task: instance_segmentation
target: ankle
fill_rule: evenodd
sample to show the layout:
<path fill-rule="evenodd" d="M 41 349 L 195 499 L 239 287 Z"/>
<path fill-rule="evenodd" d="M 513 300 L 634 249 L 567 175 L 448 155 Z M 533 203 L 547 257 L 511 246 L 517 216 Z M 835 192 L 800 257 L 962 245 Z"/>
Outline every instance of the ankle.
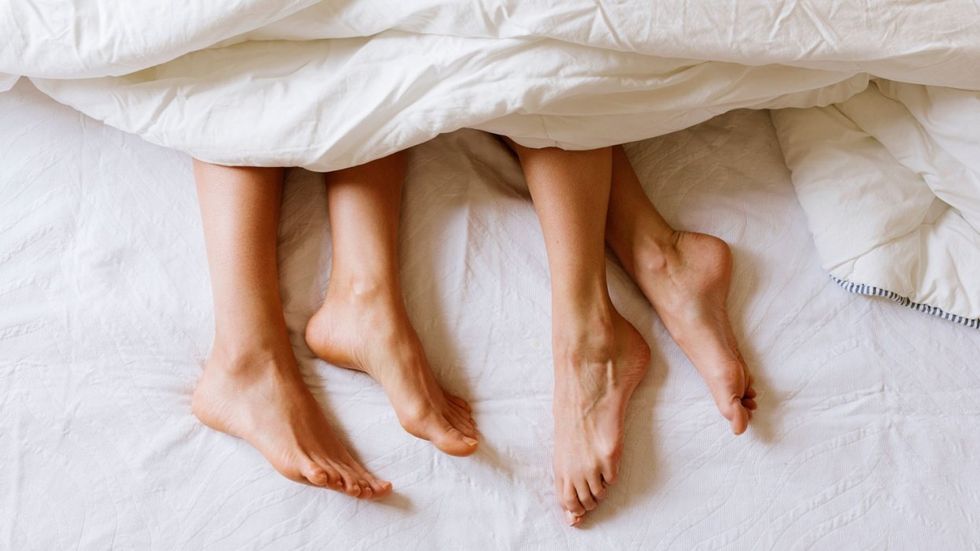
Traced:
<path fill-rule="evenodd" d="M 638 237 L 632 244 L 628 262 L 624 261 L 625 268 L 633 274 L 656 275 L 663 274 L 676 255 L 676 244 L 679 232 L 673 231 L 668 234 L 644 234 Z"/>
<path fill-rule="evenodd" d="M 322 305 L 307 325 L 305 334 L 306 342 L 316 351 L 336 347 L 338 340 L 346 343 L 345 348 L 360 348 L 360 344 L 368 341 L 390 349 L 399 348 L 406 343 L 412 344 L 417 340 L 405 307 L 397 282 L 378 278 L 353 278 L 345 277 L 331 279 Z"/>
<path fill-rule="evenodd" d="M 608 300 L 607 303 L 594 305 L 591 309 L 570 313 L 555 313 L 556 322 L 553 331 L 553 350 L 556 357 L 565 360 L 558 363 L 577 365 L 586 362 L 603 362 L 612 358 L 615 348 L 615 318 L 617 314 Z"/>
<path fill-rule="evenodd" d="M 206 370 L 238 375 L 295 366 L 295 361 L 289 342 L 281 343 L 259 338 L 255 340 L 237 339 L 222 339 L 216 337 L 213 347 L 206 365 Z"/>
<path fill-rule="evenodd" d="M 328 286 L 327 295 L 330 299 L 358 304 L 375 303 L 382 305 L 396 304 L 400 297 L 398 281 L 392 277 L 375 274 L 362 275 L 336 274 L 331 276 Z"/>

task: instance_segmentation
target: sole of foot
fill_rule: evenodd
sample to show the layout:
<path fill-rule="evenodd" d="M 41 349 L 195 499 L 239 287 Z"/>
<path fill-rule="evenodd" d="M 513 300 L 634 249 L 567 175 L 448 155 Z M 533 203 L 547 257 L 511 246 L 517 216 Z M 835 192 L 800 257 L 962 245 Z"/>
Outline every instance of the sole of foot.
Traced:
<path fill-rule="evenodd" d="M 670 334 L 703 378 L 720 412 L 730 423 L 733 433 L 740 434 L 746 430 L 756 406 L 752 377 L 738 347 L 730 322 L 726 304 L 732 278 L 732 257 L 730 249 L 723 240 L 705 234 L 676 231 L 668 244 L 639 250 L 633 262 L 635 270 L 634 278 L 655 309 Z"/>

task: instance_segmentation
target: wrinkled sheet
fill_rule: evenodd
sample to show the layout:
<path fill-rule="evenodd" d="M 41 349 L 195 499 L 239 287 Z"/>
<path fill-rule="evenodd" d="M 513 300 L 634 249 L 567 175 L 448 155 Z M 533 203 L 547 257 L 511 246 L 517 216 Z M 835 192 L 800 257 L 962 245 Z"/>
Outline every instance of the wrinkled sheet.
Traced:
<path fill-rule="evenodd" d="M 980 541 L 980 485 L 974 462 L 980 454 L 980 334 L 918 314 L 889 302 L 863 300 L 831 283 L 821 266 L 766 112 L 736 111 L 684 131 L 626 147 L 647 192 L 673 224 L 713 233 L 732 243 L 736 261 L 730 313 L 760 390 L 760 409 L 748 434 L 732 438 L 697 376 L 624 272 L 610 262 L 610 285 L 615 303 L 651 343 L 654 366 L 632 400 L 621 480 L 582 531 L 563 526 L 550 481 L 551 416 L 550 307 L 543 240 L 517 164 L 495 140 L 475 131 L 455 132 L 412 150 L 402 234 L 402 274 L 408 308 L 440 380 L 473 403 L 485 443 L 472 459 L 450 458 L 402 432 L 379 387 L 366 377 L 313 360 L 301 336 L 329 277 L 330 245 L 323 188 L 313 173 L 294 169 L 288 175 L 279 245 L 287 324 L 307 379 L 365 464 L 395 484 L 396 496 L 374 504 L 287 482 L 245 443 L 202 427 L 190 413 L 190 394 L 210 344 L 212 317 L 205 256 L 189 156 L 144 142 L 56 104 L 23 82 L 0 99 L 0 519 L 0 549 L 807 549 L 965 549 Z"/>

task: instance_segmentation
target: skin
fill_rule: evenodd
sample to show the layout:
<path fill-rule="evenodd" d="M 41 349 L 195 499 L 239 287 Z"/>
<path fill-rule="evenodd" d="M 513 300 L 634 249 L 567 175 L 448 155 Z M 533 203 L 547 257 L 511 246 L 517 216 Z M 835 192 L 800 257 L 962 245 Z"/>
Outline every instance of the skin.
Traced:
<path fill-rule="evenodd" d="M 612 177 L 606 231 L 607 243 L 655 309 L 670 334 L 703 378 L 720 412 L 730 423 L 733 433 L 740 434 L 746 430 L 756 403 L 752 377 L 738 347 L 729 319 L 726 303 L 730 288 L 732 271 L 732 256 L 728 245 L 720 239 L 706 234 L 676 231 L 666 222 L 647 197 L 623 149 L 615 146 L 612 152 Z"/>
<path fill-rule="evenodd" d="M 556 492 L 570 525 L 575 525 L 605 497 L 606 487 L 615 482 L 623 446 L 626 408 L 630 397 L 648 369 L 650 351 L 642 337 L 613 307 L 607 291 L 604 236 L 611 177 L 612 157 L 610 148 L 577 153 L 554 148 L 530 149 L 511 143 L 519 157 L 544 235 L 551 277 L 553 319 L 552 342 L 555 378 L 553 408 L 555 427 L 554 473 Z"/>
<path fill-rule="evenodd" d="M 457 456 L 471 455 L 478 447 L 478 434 L 468 404 L 461 398 L 445 393 L 434 377 L 420 341 L 407 316 L 399 280 L 398 233 L 401 191 L 405 168 L 404 154 L 397 154 L 365 165 L 328 174 L 326 184 L 333 248 L 333 267 L 324 303 L 306 328 L 306 341 L 312 351 L 331 364 L 365 372 L 381 383 L 402 425 L 409 433 L 432 442 L 445 453 Z"/>
<path fill-rule="evenodd" d="M 636 330 L 612 307 L 605 285 L 604 238 L 659 314 L 666 327 L 704 379 L 718 407 L 737 435 L 745 431 L 756 405 L 752 379 L 737 347 L 725 306 L 731 279 L 731 254 L 725 242 L 708 235 L 674 231 L 650 203 L 621 148 L 572 153 L 556 149 L 533 150 L 510 144 L 520 158 L 544 233 L 552 276 L 556 492 L 571 524 L 578 525 L 586 512 L 595 508 L 615 479 L 622 450 L 624 418 L 629 398 L 648 368 L 649 350 Z M 318 404 L 303 383 L 288 341 L 279 293 L 275 249 L 282 181 L 282 169 L 231 168 L 195 162 L 215 300 L 216 332 L 214 350 L 194 395 L 193 410 L 207 426 L 245 439 L 262 452 L 274 467 L 292 480 L 341 490 L 355 497 L 387 495 L 392 485 L 365 472 L 333 434 Z M 443 391 L 434 378 L 418 338 L 406 314 L 398 277 L 397 228 L 405 159 L 395 156 L 326 176 L 335 264 L 324 304 L 307 326 L 306 337 L 311 349 L 330 363 L 368 373 L 382 384 L 404 428 L 454 456 L 475 452 L 479 436 L 466 402 Z"/>
<path fill-rule="evenodd" d="M 722 415 L 728 419 L 735 435 L 744 432 L 756 406 L 751 377 L 737 347 L 725 305 L 731 280 L 731 254 L 725 242 L 708 235 L 676 231 L 668 225 L 646 196 L 622 148 L 572 152 L 555 149 L 530 149 L 508 142 L 519 158 L 542 226 L 552 275 L 555 445 L 554 465 L 556 492 L 569 524 L 574 526 L 604 498 L 607 486 L 615 481 L 623 444 L 623 427 L 628 400 L 648 368 L 649 350 L 634 328 L 613 309 L 606 290 L 603 238 L 607 241 L 664 322 L 667 329 L 703 377 Z"/>
<path fill-rule="evenodd" d="M 258 449 L 281 474 L 294 481 L 341 490 L 354 497 L 378 497 L 390 493 L 392 485 L 371 475 L 354 459 L 333 432 L 320 407 L 304 383 L 290 345 L 279 292 L 276 245 L 283 178 L 283 169 L 226 167 L 195 161 L 195 172 L 207 246 L 215 306 L 215 344 L 193 397 L 193 412 L 209 427 L 244 439 Z M 477 450 L 479 436 L 468 404 L 461 398 L 445 393 L 432 374 L 423 349 L 405 311 L 398 275 L 397 232 L 404 164 L 403 155 L 399 154 L 325 176 L 334 251 L 334 269 L 324 303 L 307 326 L 306 339 L 314 353 L 332 364 L 364 372 L 381 382 L 404 428 L 417 437 L 432 441 L 441 451 L 461 457 Z"/>
<path fill-rule="evenodd" d="M 215 337 L 212 351 L 192 398 L 193 412 L 206 426 L 244 439 L 261 452 L 277 471 L 293 481 L 341 491 L 353 497 L 370 498 L 390 493 L 391 484 L 368 473 L 349 453 L 325 418 L 323 411 L 304 383 L 290 345 L 279 292 L 276 243 L 283 178 L 283 169 L 223 167 L 195 161 L 194 169 L 204 227 L 215 308 Z"/>

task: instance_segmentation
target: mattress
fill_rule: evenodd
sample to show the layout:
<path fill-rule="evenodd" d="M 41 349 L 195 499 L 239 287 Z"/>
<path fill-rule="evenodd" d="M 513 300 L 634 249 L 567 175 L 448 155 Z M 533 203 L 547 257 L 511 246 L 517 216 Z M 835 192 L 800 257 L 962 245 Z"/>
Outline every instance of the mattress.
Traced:
<path fill-rule="evenodd" d="M 53 102 L 22 81 L 0 99 L 0 546 L 13 549 L 867 549 L 973 548 L 980 539 L 980 483 L 974 459 L 980 455 L 980 333 L 895 304 L 847 293 L 822 270 L 766 111 L 735 111 L 688 129 L 626 147 L 649 196 L 675 226 L 717 234 L 734 246 L 735 272 L 730 307 L 735 328 L 760 390 L 760 408 L 747 435 L 733 438 L 699 378 L 623 271 L 610 260 L 610 288 L 616 306 L 643 333 L 653 348 L 653 368 L 632 399 L 620 481 L 580 530 L 565 527 L 551 486 L 551 388 L 549 283 L 543 241 L 519 168 L 494 138 L 469 129 L 445 135 L 412 150 L 402 226 L 402 273 L 407 305 L 437 375 L 448 389 L 471 400 L 484 440 L 475 457 L 452 459 L 402 431 L 379 386 L 365 376 L 316 361 L 303 343 L 302 331 L 322 295 L 331 267 L 324 190 L 316 173 L 289 171 L 279 238 L 284 304 L 294 347 L 309 383 L 364 465 L 395 485 L 393 497 L 370 503 L 286 481 L 244 442 L 203 427 L 190 412 L 190 395 L 210 344 L 213 323 L 205 255 L 189 157 L 104 126 Z"/>

